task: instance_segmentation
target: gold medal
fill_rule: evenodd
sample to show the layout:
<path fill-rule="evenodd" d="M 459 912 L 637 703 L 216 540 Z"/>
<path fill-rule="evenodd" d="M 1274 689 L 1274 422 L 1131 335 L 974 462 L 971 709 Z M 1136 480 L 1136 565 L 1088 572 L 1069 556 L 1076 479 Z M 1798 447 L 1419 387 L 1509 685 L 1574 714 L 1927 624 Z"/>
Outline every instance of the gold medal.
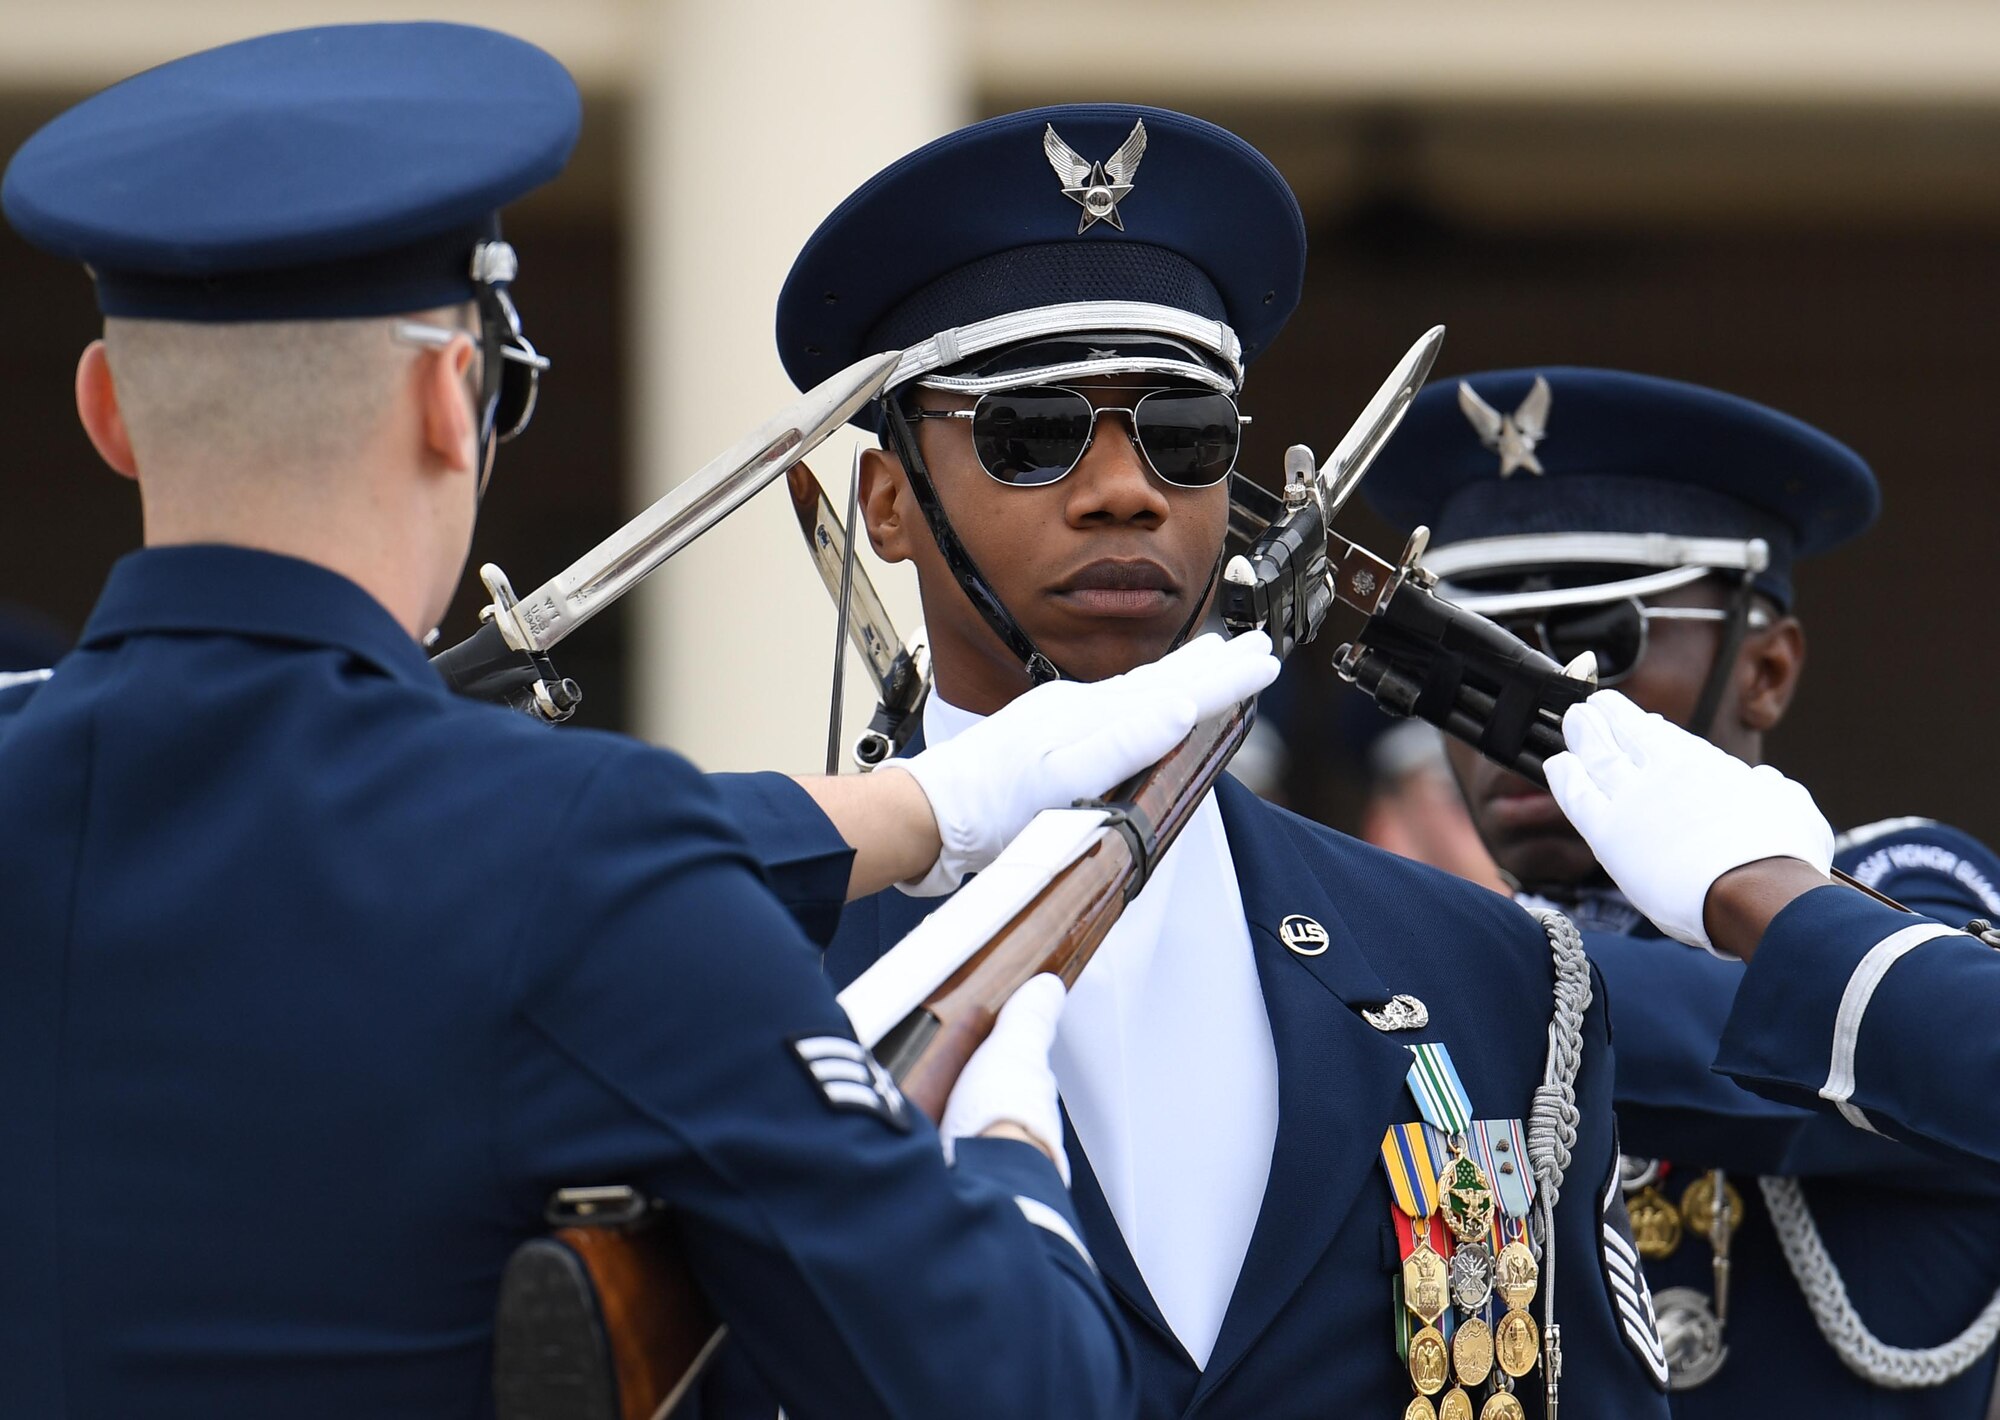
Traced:
<path fill-rule="evenodd" d="M 1406 1407 L 1403 1420 L 1438 1420 L 1437 1413 L 1428 1397 L 1420 1395 L 1413 1398 Z"/>
<path fill-rule="evenodd" d="M 1532 1252 L 1523 1241 L 1510 1242 L 1502 1249 L 1496 1262 L 1494 1287 L 1508 1308 L 1526 1308 L 1533 1299 L 1539 1280 L 1539 1267 Z"/>
<path fill-rule="evenodd" d="M 1494 1198 L 1491 1186 L 1477 1163 L 1460 1149 L 1456 1149 L 1440 1174 L 1438 1182 L 1441 1210 L 1455 1237 L 1461 1242 L 1484 1239 L 1490 1229 L 1494 1207 Z"/>
<path fill-rule="evenodd" d="M 1708 1172 L 1697 1176 L 1682 1195 L 1680 1211 L 1685 1228 L 1706 1239 L 1710 1237 L 1716 1212 L 1713 1178 Z M 1744 1201 L 1736 1187 L 1724 1180 L 1724 1193 L 1728 1227 L 1732 1232 L 1741 1225 L 1744 1215 Z"/>
<path fill-rule="evenodd" d="M 1483 1320 L 1476 1316 L 1461 1321 L 1453 1338 L 1452 1347 L 1455 1374 L 1461 1385 L 1475 1388 L 1484 1383 L 1492 1369 L 1494 1358 L 1494 1344 L 1491 1330 Z"/>
<path fill-rule="evenodd" d="M 1499 1366 L 1508 1376 L 1519 1379 L 1534 1369 L 1539 1355 L 1539 1333 L 1532 1316 L 1523 1309 L 1512 1309 L 1504 1315 L 1495 1332 L 1494 1345 Z"/>
<path fill-rule="evenodd" d="M 1448 1301 L 1448 1264 L 1429 1244 L 1427 1219 L 1415 1219 L 1412 1223 L 1413 1249 L 1403 1263 L 1404 1296 L 1407 1307 L 1428 1326 L 1434 1325 L 1446 1309 Z"/>
<path fill-rule="evenodd" d="M 1454 1386 L 1441 1397 L 1437 1406 L 1438 1420 L 1474 1420 L 1474 1411 L 1471 1399 L 1464 1389 Z"/>
<path fill-rule="evenodd" d="M 1434 1326 L 1427 1325 L 1411 1339 L 1409 1350 L 1409 1371 L 1414 1386 L 1423 1396 L 1433 1396 L 1443 1389 L 1448 1378 L 1449 1362 L 1446 1344 L 1441 1334 Z"/>
<path fill-rule="evenodd" d="M 1627 1208 L 1638 1251 L 1645 1258 L 1658 1260 L 1668 1258 L 1677 1250 L 1682 1238 L 1683 1227 L 1681 1215 L 1670 1200 L 1656 1188 L 1649 1184 L 1627 1200 Z"/>
<path fill-rule="evenodd" d="M 1487 1400 L 1480 1413 L 1479 1420 L 1525 1420 L 1524 1410 L 1517 1398 L 1510 1392 L 1503 1390 L 1497 1392 Z"/>

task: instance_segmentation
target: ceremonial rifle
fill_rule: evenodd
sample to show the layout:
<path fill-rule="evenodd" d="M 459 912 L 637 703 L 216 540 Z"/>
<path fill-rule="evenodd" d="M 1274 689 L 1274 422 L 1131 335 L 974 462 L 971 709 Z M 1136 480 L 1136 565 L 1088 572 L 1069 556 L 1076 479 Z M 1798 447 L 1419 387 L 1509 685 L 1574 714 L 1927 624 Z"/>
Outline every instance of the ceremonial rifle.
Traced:
<path fill-rule="evenodd" d="M 796 463 L 879 394 L 897 364 L 900 352 L 887 352 L 858 361 L 824 381 L 720 455 L 526 598 L 517 597 L 504 571 L 488 562 L 479 571 L 492 601 L 481 613 L 482 628 L 471 637 L 431 658 L 453 690 L 472 697 L 502 703 L 555 723 L 571 716 L 582 698 L 576 683 L 557 672 L 548 654 L 557 644 Z"/>

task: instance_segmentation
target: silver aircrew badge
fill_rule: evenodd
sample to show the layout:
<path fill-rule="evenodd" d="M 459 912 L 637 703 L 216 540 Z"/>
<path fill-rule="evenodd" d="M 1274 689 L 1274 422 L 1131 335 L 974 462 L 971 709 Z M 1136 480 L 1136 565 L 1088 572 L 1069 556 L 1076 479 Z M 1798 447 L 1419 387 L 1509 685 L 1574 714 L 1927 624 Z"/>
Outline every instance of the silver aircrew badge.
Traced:
<path fill-rule="evenodd" d="M 1279 928 L 1279 939 L 1294 953 L 1304 956 L 1317 956 L 1328 950 L 1329 938 L 1325 928 L 1313 918 L 1299 914 L 1292 914 L 1283 919 Z"/>
<path fill-rule="evenodd" d="M 1146 149 L 1147 135 L 1141 120 L 1119 147 L 1107 160 L 1093 164 L 1059 138 L 1051 123 L 1045 128 L 1044 149 L 1048 161 L 1063 184 L 1061 192 L 1083 208 L 1076 233 L 1081 234 L 1101 220 L 1122 232 L 1125 227 L 1117 206 L 1132 191 L 1134 176 Z"/>
<path fill-rule="evenodd" d="M 1488 449 L 1495 451 L 1500 457 L 1500 475 L 1504 480 L 1523 467 L 1539 477 L 1544 471 L 1535 454 L 1536 447 L 1546 436 L 1552 391 L 1545 377 L 1538 375 L 1526 397 L 1512 414 L 1503 415 L 1486 402 L 1466 381 L 1458 384 L 1458 401 L 1462 411 Z"/>
<path fill-rule="evenodd" d="M 1379 1031 L 1388 1032 L 1423 1028 L 1429 1024 L 1428 1009 L 1421 1000 L 1413 996 L 1399 993 L 1380 1008 L 1364 1008 L 1361 1013 L 1366 1022 Z"/>

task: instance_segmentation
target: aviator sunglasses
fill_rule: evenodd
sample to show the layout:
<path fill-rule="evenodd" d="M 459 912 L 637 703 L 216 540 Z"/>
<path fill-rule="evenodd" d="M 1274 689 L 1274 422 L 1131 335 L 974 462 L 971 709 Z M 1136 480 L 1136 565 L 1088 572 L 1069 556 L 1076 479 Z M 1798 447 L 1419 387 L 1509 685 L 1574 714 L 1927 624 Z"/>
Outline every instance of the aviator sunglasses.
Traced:
<path fill-rule="evenodd" d="M 1123 413 L 1131 423 L 1136 444 L 1149 469 L 1166 484 L 1189 489 L 1209 487 L 1229 477 L 1239 454 L 1242 427 L 1250 423 L 1227 393 L 1191 387 L 1097 386 L 1096 390 L 1147 390 L 1129 406 L 1097 405 L 1081 390 L 1056 386 L 1035 386 L 983 394 L 970 410 L 911 410 L 912 418 L 969 421 L 975 454 L 985 471 L 998 482 L 1019 488 L 1050 485 L 1072 472 L 1091 447 L 1100 416 Z"/>
<path fill-rule="evenodd" d="M 1498 615 L 1494 619 L 1520 640 L 1543 651 L 1561 665 L 1569 665 L 1581 652 L 1592 652 L 1597 662 L 1597 685 L 1614 685 L 1630 675 L 1646 654 L 1652 621 L 1725 622 L 1731 613 L 1717 608 L 1648 606 L 1635 596 L 1609 602 L 1547 609 L 1536 613 Z M 1762 630 L 1770 624 L 1770 615 L 1760 608 L 1751 608 L 1748 618 L 1749 629 Z"/>

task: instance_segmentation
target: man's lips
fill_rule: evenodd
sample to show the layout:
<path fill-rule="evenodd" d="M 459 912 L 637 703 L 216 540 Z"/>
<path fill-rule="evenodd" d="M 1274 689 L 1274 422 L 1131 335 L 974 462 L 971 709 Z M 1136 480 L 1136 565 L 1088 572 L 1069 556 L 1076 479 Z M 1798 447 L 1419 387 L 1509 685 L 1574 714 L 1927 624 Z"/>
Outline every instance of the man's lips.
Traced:
<path fill-rule="evenodd" d="M 1052 597 L 1078 611 L 1101 616 L 1147 617 L 1158 613 L 1179 595 L 1179 584 L 1163 566 L 1149 560 L 1102 559 L 1077 570 L 1050 589 Z"/>

